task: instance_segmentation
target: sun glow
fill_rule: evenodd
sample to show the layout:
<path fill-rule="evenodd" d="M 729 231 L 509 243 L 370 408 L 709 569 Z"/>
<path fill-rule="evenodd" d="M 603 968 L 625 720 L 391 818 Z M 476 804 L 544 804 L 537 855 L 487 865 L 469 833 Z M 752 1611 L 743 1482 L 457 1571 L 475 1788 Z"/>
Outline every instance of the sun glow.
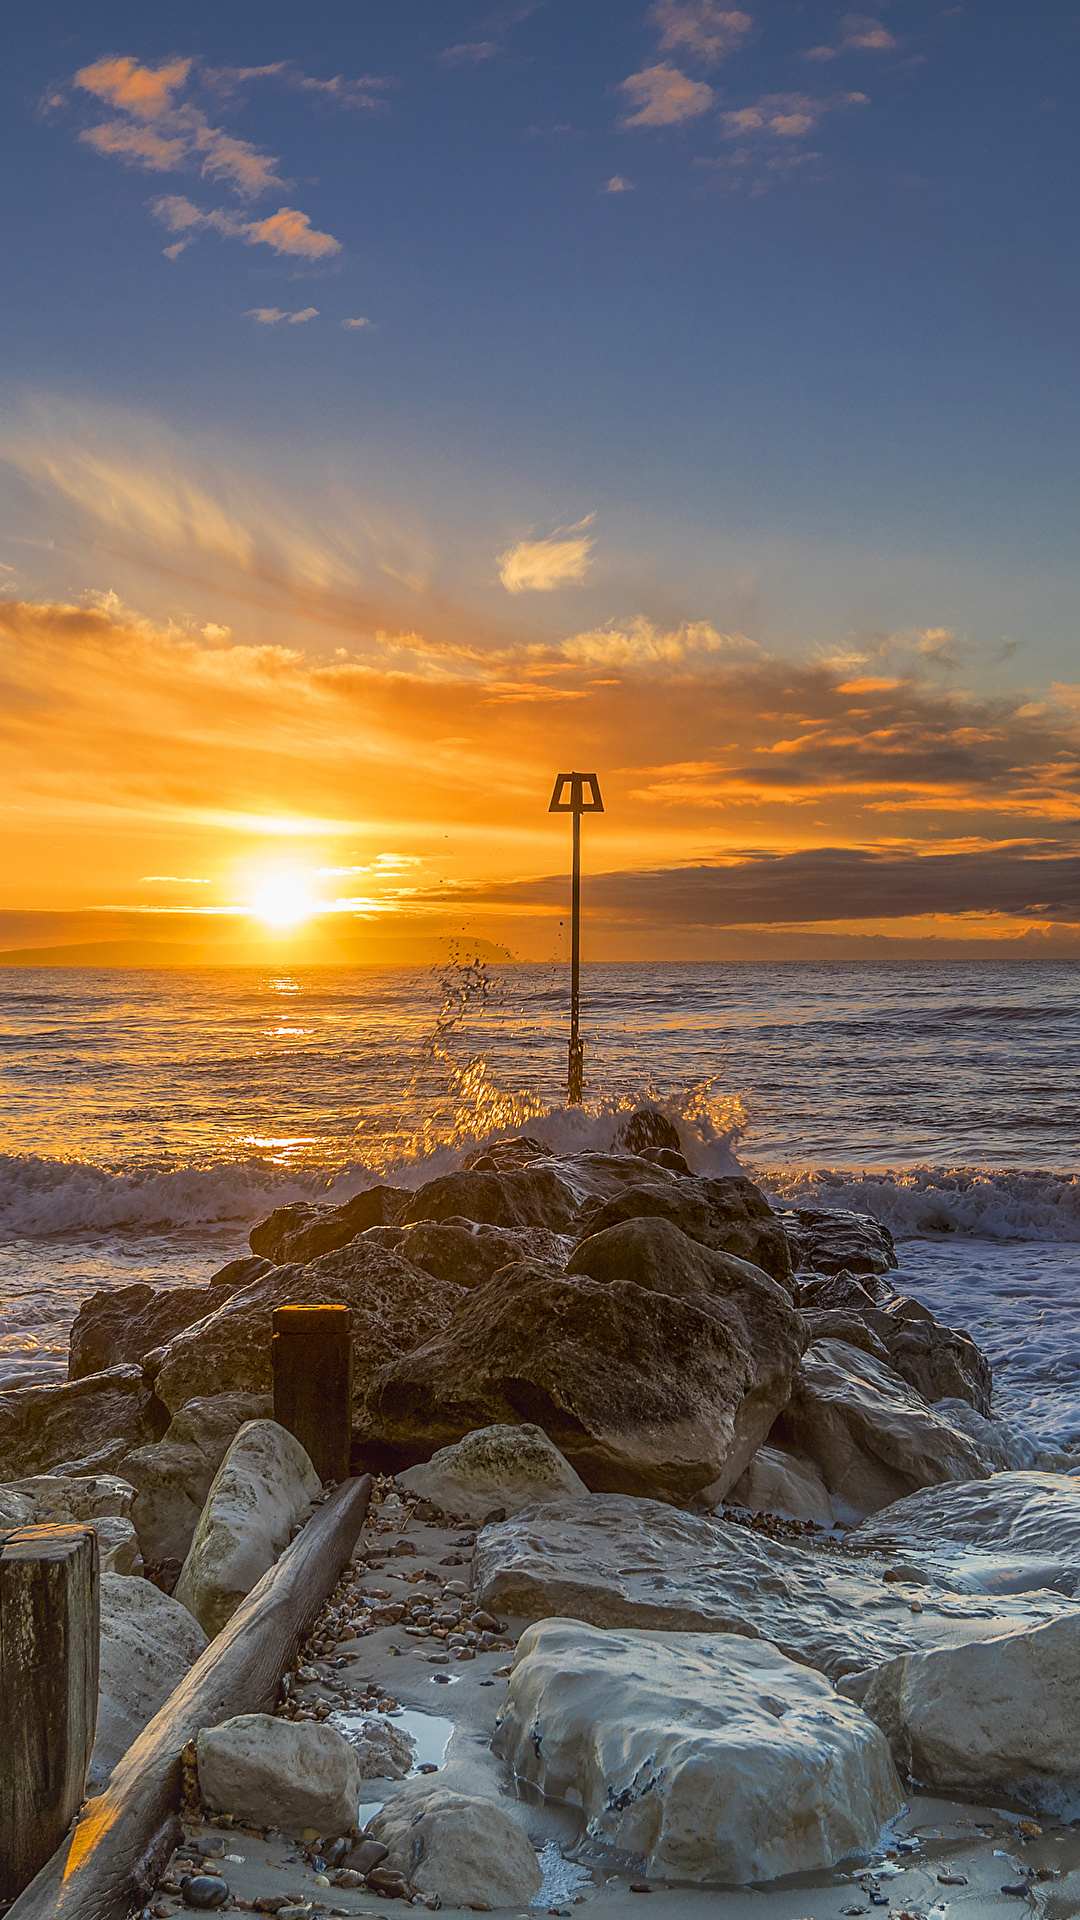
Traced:
<path fill-rule="evenodd" d="M 293 926 L 307 919 L 317 908 L 303 884 L 296 876 L 289 874 L 278 874 L 269 877 L 259 886 L 253 897 L 252 912 L 267 924 L 278 927 Z"/>

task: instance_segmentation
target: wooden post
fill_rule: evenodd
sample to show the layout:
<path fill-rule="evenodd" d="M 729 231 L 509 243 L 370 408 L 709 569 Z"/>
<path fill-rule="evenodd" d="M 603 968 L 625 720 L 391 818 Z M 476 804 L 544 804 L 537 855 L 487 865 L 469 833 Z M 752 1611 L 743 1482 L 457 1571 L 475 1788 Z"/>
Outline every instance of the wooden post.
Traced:
<path fill-rule="evenodd" d="M 88 1802 L 74 1830 L 12 1906 L 6 1920 L 129 1920 L 133 1895 L 141 1906 L 159 1865 L 174 1845 L 174 1817 L 181 1805 L 182 1749 L 201 1729 L 238 1714 L 271 1711 L 278 1698 L 281 1676 L 348 1560 L 366 1516 L 372 1481 L 366 1476 L 338 1487 L 244 1601 L 116 1766 L 103 1793 Z"/>
<path fill-rule="evenodd" d="M 89 1526 L 26 1526 L 5 1536 L 0 1552 L 0 1899 L 11 1900 L 24 1889 L 62 1842 L 81 1803 L 96 1732 L 100 1617 L 97 1536 Z"/>
<path fill-rule="evenodd" d="M 287 1305 L 273 1310 L 271 1352 L 274 1387 L 274 1418 L 303 1444 L 321 1481 L 341 1482 L 348 1478 L 352 1423 L 352 1373 L 351 1314 L 346 1306 Z"/>

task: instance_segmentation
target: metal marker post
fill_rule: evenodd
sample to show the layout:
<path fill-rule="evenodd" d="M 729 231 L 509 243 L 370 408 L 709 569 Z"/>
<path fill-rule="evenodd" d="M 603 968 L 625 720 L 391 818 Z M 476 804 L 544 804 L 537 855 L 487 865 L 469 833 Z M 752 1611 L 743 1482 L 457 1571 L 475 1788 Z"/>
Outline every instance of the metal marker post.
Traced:
<path fill-rule="evenodd" d="M 572 772 L 557 775 L 549 808 L 550 813 L 571 813 L 573 817 L 572 866 L 571 1024 L 567 1083 L 568 1105 L 580 1105 L 582 1101 L 583 1075 L 583 1045 L 579 1031 L 580 915 L 580 817 L 583 812 L 604 812 L 597 775 Z M 564 800 L 561 795 L 569 784 L 570 800 Z M 589 790 L 589 800 L 583 798 L 586 785 Z"/>

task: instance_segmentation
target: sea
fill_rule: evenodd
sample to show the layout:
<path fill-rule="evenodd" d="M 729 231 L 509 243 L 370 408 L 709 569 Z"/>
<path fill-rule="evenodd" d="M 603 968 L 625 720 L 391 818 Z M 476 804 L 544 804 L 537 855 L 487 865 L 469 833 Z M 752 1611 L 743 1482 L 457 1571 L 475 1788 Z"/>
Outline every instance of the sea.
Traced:
<path fill-rule="evenodd" d="M 412 1188 L 455 1166 L 482 1142 L 526 1132 L 559 1153 L 611 1147 L 628 1112 L 649 1100 L 675 1121 L 695 1172 L 747 1172 L 777 1204 L 848 1207 L 874 1214 L 896 1237 L 900 1287 L 976 1338 L 994 1364 L 996 1412 L 1018 1438 L 1017 1461 L 1080 1467 L 1080 963 L 598 964 L 582 968 L 585 1106 L 566 1108 L 567 968 L 459 960 L 432 969 L 217 969 L 158 971 L 26 967 L 0 970 L 0 1388 L 64 1379 L 70 1327 L 81 1301 L 99 1287 L 196 1285 L 245 1248 L 248 1229 L 273 1207 L 305 1197 L 339 1202 L 380 1179 Z"/>

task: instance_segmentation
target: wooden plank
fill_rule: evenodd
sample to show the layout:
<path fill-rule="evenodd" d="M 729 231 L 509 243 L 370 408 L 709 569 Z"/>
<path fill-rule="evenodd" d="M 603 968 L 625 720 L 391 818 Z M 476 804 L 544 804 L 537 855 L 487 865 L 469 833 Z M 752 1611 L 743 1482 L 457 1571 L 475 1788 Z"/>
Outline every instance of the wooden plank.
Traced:
<path fill-rule="evenodd" d="M 7 1534 L 0 1551 L 0 1897 L 9 1901 L 22 1891 L 61 1843 L 82 1800 L 96 1731 L 100 1614 L 97 1536 L 89 1526 L 27 1526 Z"/>
<path fill-rule="evenodd" d="M 271 1363 L 274 1374 L 274 1419 L 301 1440 L 321 1481 L 340 1482 L 349 1477 L 352 1416 L 352 1369 L 351 1314 L 346 1306 L 284 1305 L 272 1313 Z"/>
<path fill-rule="evenodd" d="M 88 1802 L 72 1834 L 10 1909 L 6 1920 L 127 1920 L 134 1895 L 144 1899 L 148 1860 L 166 1847 L 170 1820 L 180 1805 L 182 1749 L 200 1730 L 239 1713 L 269 1711 L 276 1703 L 282 1676 L 351 1553 L 366 1517 L 371 1482 L 368 1476 L 341 1484 L 250 1594 L 118 1764 L 104 1793 Z"/>

